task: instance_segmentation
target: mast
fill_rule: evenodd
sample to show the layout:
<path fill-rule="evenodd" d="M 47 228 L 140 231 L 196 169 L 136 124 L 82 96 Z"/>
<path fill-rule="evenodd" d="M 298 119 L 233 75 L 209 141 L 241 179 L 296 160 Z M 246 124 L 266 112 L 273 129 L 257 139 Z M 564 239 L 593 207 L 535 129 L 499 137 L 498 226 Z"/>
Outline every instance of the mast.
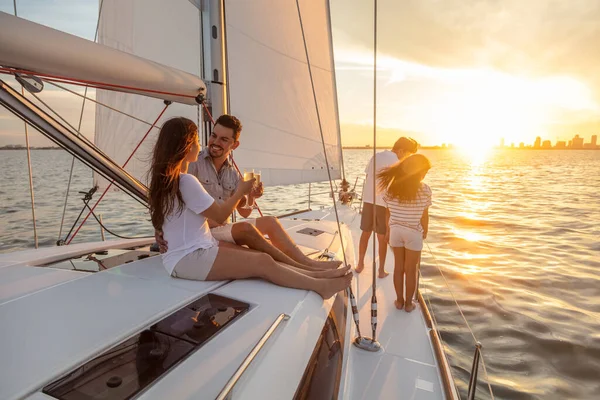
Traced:
<path fill-rule="evenodd" d="M 203 13 L 207 13 L 209 24 L 203 27 L 203 36 L 209 38 L 208 43 L 208 48 L 204 48 L 205 59 L 207 66 L 204 71 L 208 71 L 207 80 L 211 79 L 207 89 L 208 109 L 211 114 L 215 118 L 223 114 L 227 114 L 229 110 L 228 90 L 227 85 L 228 80 L 225 29 L 225 19 L 224 0 L 204 1 Z M 205 126 L 206 144 L 211 130 L 211 124 L 209 115 L 205 115 Z"/>

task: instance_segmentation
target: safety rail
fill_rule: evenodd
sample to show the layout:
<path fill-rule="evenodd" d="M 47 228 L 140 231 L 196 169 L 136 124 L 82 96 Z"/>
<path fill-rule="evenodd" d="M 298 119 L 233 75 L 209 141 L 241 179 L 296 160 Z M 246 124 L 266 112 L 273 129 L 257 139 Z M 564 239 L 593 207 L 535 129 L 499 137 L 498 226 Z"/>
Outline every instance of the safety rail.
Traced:
<path fill-rule="evenodd" d="M 283 321 L 287 321 L 290 317 L 289 315 L 281 313 L 276 319 L 244 360 L 216 398 L 218 400 L 231 399 L 232 391 L 239 380 L 255 358 Z"/>
<path fill-rule="evenodd" d="M 428 242 L 425 243 L 434 261 L 436 267 L 444 281 L 446 287 L 451 295 L 454 302 L 467 328 L 473 339 L 475 348 L 471 370 L 467 394 L 467 399 L 471 400 L 475 399 L 478 376 L 479 363 L 482 365 L 490 396 L 492 400 L 494 400 L 494 394 L 492 389 L 483 354 L 483 346 L 477 339 L 456 298 Z M 438 357 L 444 365 L 448 364 L 445 354 L 443 351 L 443 342 L 441 334 L 430 299 L 423 296 L 420 288 L 421 266 L 419 261 L 417 272 L 417 287 L 415 293 L 419 302 L 424 305 L 424 309 L 429 311 L 426 315 L 431 332 L 435 350 Z M 453 376 L 449 370 L 447 376 L 443 376 L 445 385 L 447 380 Z M 450 390 L 449 385 L 446 390 Z"/>

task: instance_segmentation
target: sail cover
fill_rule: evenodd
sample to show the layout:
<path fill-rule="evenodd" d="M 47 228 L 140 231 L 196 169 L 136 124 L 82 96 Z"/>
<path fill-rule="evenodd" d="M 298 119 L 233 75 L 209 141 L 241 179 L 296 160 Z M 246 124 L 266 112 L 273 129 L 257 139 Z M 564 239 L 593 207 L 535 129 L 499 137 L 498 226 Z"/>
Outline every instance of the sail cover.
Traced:
<path fill-rule="evenodd" d="M 103 0 L 98 35 L 98 43 L 195 75 L 198 80 L 201 73 L 201 38 L 199 1 L 183 0 L 167 1 L 157 0 Z M 97 104 L 94 143 L 120 165 L 124 164 L 138 144 L 150 128 L 150 126 Z M 150 123 L 155 121 L 165 106 L 163 100 L 137 95 L 97 89 L 97 101 Z M 155 127 L 150 133 L 128 163 L 125 169 L 132 175 L 144 183 L 148 184 L 147 175 L 158 131 Z M 189 105 L 172 103 L 155 126 L 160 127 L 165 120 L 174 116 L 184 116 L 199 124 L 200 113 L 197 105 Z M 102 189 L 109 184 L 100 176 L 94 173 L 94 183 Z"/>
<path fill-rule="evenodd" d="M 328 180 L 328 176 L 300 21 L 296 0 L 225 0 L 226 43 L 230 113 L 238 117 L 243 125 L 240 147 L 234 153 L 235 160 L 241 169 L 253 169 L 262 171 L 262 180 L 267 185 L 293 184 Z M 339 179 L 341 167 L 341 149 L 328 0 L 299 0 L 300 9 L 316 93 L 317 101 L 332 178 Z"/>

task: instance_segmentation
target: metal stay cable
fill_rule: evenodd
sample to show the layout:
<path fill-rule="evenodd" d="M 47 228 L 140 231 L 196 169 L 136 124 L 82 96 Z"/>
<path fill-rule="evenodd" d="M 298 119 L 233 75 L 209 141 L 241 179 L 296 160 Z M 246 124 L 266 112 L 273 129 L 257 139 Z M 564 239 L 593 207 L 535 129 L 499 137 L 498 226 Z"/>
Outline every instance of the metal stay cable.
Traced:
<path fill-rule="evenodd" d="M 135 153 L 144 141 L 165 112 L 171 103 L 170 101 L 165 101 L 165 106 L 154 122 L 153 124 L 139 142 L 122 166 L 122 168 L 125 168 Z M 77 234 L 83 226 L 93 211 L 98 205 L 115 181 L 113 179 L 106 188 L 100 197 L 93 206 L 88 213 L 75 232 L 72 237 L 70 237 L 66 243 L 67 245 L 70 244 L 73 239 Z"/>
<path fill-rule="evenodd" d="M 31 203 L 32 217 L 34 236 L 34 245 L 37 250 L 38 247 L 38 241 L 36 221 L 34 193 L 33 182 L 30 147 L 29 143 L 28 126 L 27 122 L 24 122 L 24 128 L 26 144 L 28 165 L 29 183 Z M 13 0 L 14 11 L 14 15 L 17 16 L 17 7 L 16 0 Z M 21 85 L 21 92 L 24 97 L 25 95 L 24 88 Z"/>
<path fill-rule="evenodd" d="M 69 176 L 67 189 L 65 194 L 65 198 L 59 231 L 58 240 L 60 240 L 62 233 L 68 200 L 74 167 L 75 160 L 75 156 L 73 156 L 72 159 Z M 85 105 L 87 96 L 88 87 L 86 85 L 84 92 L 80 115 L 79 120 L 78 127 L 76 130 L 78 138 L 81 134 L 80 133 L 82 122 Z M 102 9 L 103 4 L 103 0 L 101 0 L 99 6 L 99 11 L 95 33 L 94 42 L 98 41 L 97 40 Z"/>
<path fill-rule="evenodd" d="M 426 244 L 437 268 L 441 275 L 447 288 L 451 295 L 453 300 L 457 307 L 476 345 L 479 342 L 476 337 L 458 302 L 454 293 L 451 289 L 447 279 L 440 266 L 438 261 L 429 244 L 428 241 L 425 241 L 425 245 Z M 485 377 L 492 400 L 494 399 L 494 397 L 486 367 L 483 355 L 483 349 L 480 349 L 482 365 L 483 365 Z"/>
<path fill-rule="evenodd" d="M 377 179 L 376 170 L 376 147 L 377 109 L 377 19 L 377 0 L 373 0 L 374 11 L 373 18 L 373 38 L 374 42 L 373 53 L 374 58 L 373 63 L 373 70 L 374 74 L 373 83 L 373 165 L 373 205 L 372 216 L 373 224 L 372 229 L 373 233 L 372 242 L 372 288 L 371 311 L 371 322 L 374 342 L 376 340 L 377 314 L 377 300 L 376 293 L 377 285 L 376 278 L 377 274 L 376 259 L 376 234 L 375 230 L 376 226 L 376 213 L 377 209 L 376 184 Z"/>
<path fill-rule="evenodd" d="M 324 155 L 329 181 L 330 191 L 333 203 L 338 230 L 340 233 L 340 244 L 344 260 L 344 265 L 347 265 L 346 250 L 344 246 L 343 237 L 334 191 L 333 186 L 330 167 L 329 166 L 322 124 L 318 104 L 309 55 L 299 2 L 300 1 L 296 0 L 299 21 L 301 29 L 304 46 L 313 95 L 317 118 L 320 132 Z M 358 336 L 361 337 L 358 315 L 358 309 L 356 305 L 356 301 L 352 289 L 352 284 L 348 288 L 349 297 L 350 297 L 354 320 L 356 325 Z"/>

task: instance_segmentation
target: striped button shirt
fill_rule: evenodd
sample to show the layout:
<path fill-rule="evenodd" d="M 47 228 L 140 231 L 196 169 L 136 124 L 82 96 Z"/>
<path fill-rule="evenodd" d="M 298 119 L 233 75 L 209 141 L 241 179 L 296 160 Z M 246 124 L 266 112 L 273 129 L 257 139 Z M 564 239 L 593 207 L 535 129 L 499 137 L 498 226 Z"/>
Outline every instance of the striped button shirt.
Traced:
<path fill-rule="evenodd" d="M 426 208 L 432 205 L 432 192 L 428 184 L 422 183 L 417 193 L 417 197 L 415 200 L 407 202 L 400 202 L 396 199 L 388 199 L 384 197 L 388 209 L 390 213 L 390 226 L 399 225 L 414 229 L 420 232 L 423 232 L 423 228 L 421 224 L 421 218 Z"/>

